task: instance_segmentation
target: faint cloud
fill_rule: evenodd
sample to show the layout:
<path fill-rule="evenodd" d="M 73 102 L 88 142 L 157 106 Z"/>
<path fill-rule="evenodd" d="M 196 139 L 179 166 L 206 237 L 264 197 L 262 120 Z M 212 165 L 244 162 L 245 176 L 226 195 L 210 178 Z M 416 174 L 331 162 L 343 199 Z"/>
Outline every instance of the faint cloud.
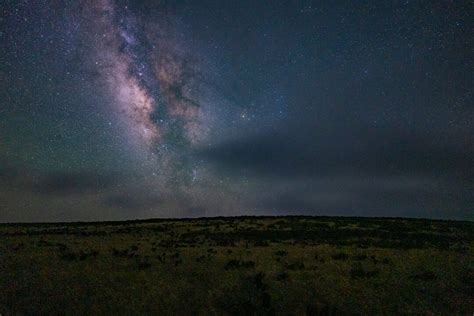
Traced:
<path fill-rule="evenodd" d="M 114 174 L 103 173 L 88 171 L 83 172 L 59 172 L 51 173 L 41 177 L 32 184 L 32 191 L 37 193 L 44 194 L 63 195 L 87 193 L 96 191 L 100 191 L 113 185 L 118 181 L 118 176 Z"/>

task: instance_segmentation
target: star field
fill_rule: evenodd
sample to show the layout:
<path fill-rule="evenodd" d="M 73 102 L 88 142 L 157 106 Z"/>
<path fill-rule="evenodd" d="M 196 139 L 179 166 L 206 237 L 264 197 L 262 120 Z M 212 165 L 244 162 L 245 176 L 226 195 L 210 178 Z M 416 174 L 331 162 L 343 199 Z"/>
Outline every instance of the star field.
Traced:
<path fill-rule="evenodd" d="M 0 10 L 0 221 L 63 221 L 235 215 L 288 214 L 421 217 L 459 219 L 473 219 L 474 195 L 474 142 L 472 5 L 462 1 L 399 1 L 388 3 L 377 1 L 356 2 L 284 1 L 139 1 L 101 0 L 93 1 L 5 1 Z"/>

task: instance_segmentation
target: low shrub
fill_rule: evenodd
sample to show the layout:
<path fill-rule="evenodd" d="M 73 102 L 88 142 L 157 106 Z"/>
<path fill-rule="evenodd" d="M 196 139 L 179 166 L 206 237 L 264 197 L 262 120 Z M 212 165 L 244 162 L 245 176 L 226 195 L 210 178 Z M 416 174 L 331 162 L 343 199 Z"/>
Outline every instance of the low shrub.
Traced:
<path fill-rule="evenodd" d="M 360 254 L 362 255 L 355 255 L 353 258 L 353 260 L 360 261 L 367 260 L 368 256 L 364 254 Z"/>
<path fill-rule="evenodd" d="M 410 277 L 412 280 L 423 281 L 431 281 L 436 279 L 436 274 L 431 271 L 423 271 L 423 272 L 415 274 L 414 274 Z"/>
<path fill-rule="evenodd" d="M 281 272 L 277 274 L 276 275 L 276 280 L 280 281 L 284 281 L 288 279 L 289 278 L 289 274 L 286 272 Z"/>
<path fill-rule="evenodd" d="M 279 250 L 275 252 L 275 255 L 277 256 L 284 257 L 282 256 L 287 256 L 288 254 L 288 252 L 283 250 Z"/>
<path fill-rule="evenodd" d="M 226 270 L 237 269 L 251 269 L 255 267 L 255 262 L 253 261 L 243 261 L 232 259 L 228 261 L 224 267 Z"/>
<path fill-rule="evenodd" d="M 366 278 L 370 278 L 375 277 L 378 275 L 378 271 L 376 270 L 367 270 L 360 266 L 355 266 L 357 267 L 352 267 L 350 271 L 350 277 L 353 279 Z"/>
<path fill-rule="evenodd" d="M 349 259 L 349 255 L 345 253 L 341 252 L 339 253 L 333 254 L 332 257 L 334 260 L 340 260 L 344 261 Z"/>
<path fill-rule="evenodd" d="M 303 262 L 295 262 L 290 264 L 286 267 L 290 270 L 301 270 L 305 268 L 305 266 Z"/>

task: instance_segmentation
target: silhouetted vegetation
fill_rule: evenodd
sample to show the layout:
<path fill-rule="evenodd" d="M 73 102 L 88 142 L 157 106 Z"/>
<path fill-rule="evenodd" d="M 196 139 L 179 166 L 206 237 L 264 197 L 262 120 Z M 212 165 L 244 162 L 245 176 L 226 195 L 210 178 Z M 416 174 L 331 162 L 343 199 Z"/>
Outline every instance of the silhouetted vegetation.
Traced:
<path fill-rule="evenodd" d="M 363 278 L 370 278 L 374 277 L 378 275 L 378 271 L 376 270 L 368 270 L 359 265 L 359 266 L 352 267 L 350 271 L 350 275 L 352 279 Z"/>
<path fill-rule="evenodd" d="M 411 276 L 411 279 L 421 281 L 431 281 L 436 279 L 436 275 L 431 271 L 422 271 L 424 272 L 417 273 Z"/>
<path fill-rule="evenodd" d="M 232 259 L 233 260 L 230 260 L 226 263 L 225 268 L 226 270 L 235 269 L 250 269 L 255 267 L 255 262 L 253 261 L 244 261 Z"/>

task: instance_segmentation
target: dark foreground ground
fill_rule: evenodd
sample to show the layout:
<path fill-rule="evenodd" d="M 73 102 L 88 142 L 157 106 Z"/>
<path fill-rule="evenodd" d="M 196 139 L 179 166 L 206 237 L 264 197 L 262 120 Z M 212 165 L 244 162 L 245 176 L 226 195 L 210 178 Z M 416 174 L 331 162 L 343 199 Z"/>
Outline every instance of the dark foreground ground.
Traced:
<path fill-rule="evenodd" d="M 0 314 L 79 314 L 83 315 L 100 314 L 218 315 L 283 315 L 372 314 L 472 315 L 474 311 L 474 223 L 423 220 L 310 217 L 243 217 L 184 220 L 160 220 L 128 222 L 58 224 L 0 225 Z"/>

